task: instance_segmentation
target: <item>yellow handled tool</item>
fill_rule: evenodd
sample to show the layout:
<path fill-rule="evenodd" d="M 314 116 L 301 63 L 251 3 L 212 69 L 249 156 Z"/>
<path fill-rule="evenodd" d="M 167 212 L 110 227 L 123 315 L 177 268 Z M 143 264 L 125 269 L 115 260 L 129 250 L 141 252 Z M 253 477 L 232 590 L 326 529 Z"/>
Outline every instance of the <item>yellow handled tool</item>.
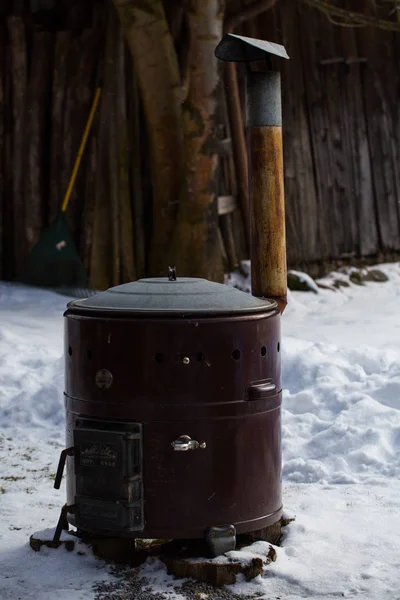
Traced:
<path fill-rule="evenodd" d="M 73 188 L 77 175 L 82 157 L 87 141 L 90 130 L 94 117 L 100 98 L 101 93 L 101 89 L 99 86 L 96 90 L 91 109 L 78 152 L 73 169 L 67 189 L 64 198 L 61 209 L 61 212 L 66 212 L 68 207 L 71 195 Z"/>

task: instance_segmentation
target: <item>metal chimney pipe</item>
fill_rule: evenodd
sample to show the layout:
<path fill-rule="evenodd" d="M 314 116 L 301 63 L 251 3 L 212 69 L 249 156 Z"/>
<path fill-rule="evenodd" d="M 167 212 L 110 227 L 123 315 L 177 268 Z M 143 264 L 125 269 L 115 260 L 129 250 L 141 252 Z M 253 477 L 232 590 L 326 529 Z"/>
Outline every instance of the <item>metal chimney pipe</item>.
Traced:
<path fill-rule="evenodd" d="M 216 48 L 215 54 L 218 59 L 231 62 L 243 62 L 247 63 L 246 88 L 246 124 L 248 136 L 250 220 L 251 235 L 250 246 L 252 295 L 259 297 L 272 298 L 276 300 L 282 313 L 287 303 L 287 278 L 283 163 L 280 73 L 275 71 L 259 72 L 250 71 L 249 64 L 254 61 L 269 61 L 270 54 L 284 58 L 289 58 L 284 47 L 278 44 L 234 34 L 227 32 Z"/>
<path fill-rule="evenodd" d="M 259 297 L 275 298 L 282 313 L 287 303 L 287 277 L 283 161 L 280 73 L 275 71 L 259 72 L 248 71 L 246 81 L 246 125 L 248 136 L 250 214 L 251 224 L 251 271 L 252 295 Z"/>

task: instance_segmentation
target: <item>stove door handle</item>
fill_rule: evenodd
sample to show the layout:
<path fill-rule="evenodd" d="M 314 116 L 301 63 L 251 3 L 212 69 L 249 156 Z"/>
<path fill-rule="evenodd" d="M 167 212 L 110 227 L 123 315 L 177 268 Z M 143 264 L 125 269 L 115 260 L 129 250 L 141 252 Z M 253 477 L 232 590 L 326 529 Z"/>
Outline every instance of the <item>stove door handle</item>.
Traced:
<path fill-rule="evenodd" d="M 257 383 L 253 383 L 248 386 L 247 391 L 248 396 L 248 400 L 260 400 L 269 398 L 277 394 L 276 385 L 272 379 L 268 379 Z"/>
<path fill-rule="evenodd" d="M 181 435 L 178 439 L 172 442 L 171 445 L 175 451 L 184 451 L 200 449 L 206 449 L 206 442 L 200 442 L 193 440 L 187 435 Z"/>

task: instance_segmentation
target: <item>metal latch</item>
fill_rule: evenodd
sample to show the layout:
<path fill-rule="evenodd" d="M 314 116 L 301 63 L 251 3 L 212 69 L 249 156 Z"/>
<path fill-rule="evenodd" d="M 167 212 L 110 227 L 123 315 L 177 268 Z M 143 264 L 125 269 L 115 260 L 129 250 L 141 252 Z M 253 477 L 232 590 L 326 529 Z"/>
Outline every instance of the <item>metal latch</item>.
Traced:
<path fill-rule="evenodd" d="M 187 435 L 181 435 L 178 439 L 172 442 L 171 445 L 175 451 L 184 451 L 200 449 L 206 449 L 206 442 L 200 442 L 193 440 Z"/>

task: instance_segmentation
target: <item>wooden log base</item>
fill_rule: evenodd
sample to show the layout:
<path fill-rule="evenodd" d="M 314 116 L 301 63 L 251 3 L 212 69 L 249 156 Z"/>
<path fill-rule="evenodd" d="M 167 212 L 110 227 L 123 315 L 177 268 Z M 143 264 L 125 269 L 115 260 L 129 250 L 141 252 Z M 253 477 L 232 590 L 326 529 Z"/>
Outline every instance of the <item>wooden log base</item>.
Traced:
<path fill-rule="evenodd" d="M 247 533 L 242 535 L 238 537 L 239 544 L 250 543 L 259 540 L 268 542 L 275 545 L 279 545 L 281 534 L 281 529 L 284 524 L 281 520 L 273 524 L 262 529 Z"/>
<path fill-rule="evenodd" d="M 64 544 L 68 551 L 73 551 L 77 542 L 90 545 L 94 554 L 107 561 L 138 567 L 150 557 L 157 557 L 164 563 L 169 573 L 179 578 L 187 578 L 217 586 L 235 584 L 238 574 L 243 574 L 247 582 L 263 573 L 264 568 L 277 558 L 276 549 L 269 544 L 279 545 L 282 528 L 292 522 L 294 518 L 284 518 L 274 524 L 260 530 L 237 536 L 237 549 L 216 558 L 211 558 L 205 540 L 150 540 L 103 537 L 96 537 L 80 532 L 74 535 L 63 532 L 59 542 L 53 542 L 54 530 L 47 530 L 33 534 L 30 538 L 30 544 L 33 550 L 39 551 L 43 545 L 54 549 Z"/>
<path fill-rule="evenodd" d="M 166 565 L 168 573 L 172 574 L 179 578 L 190 578 L 200 582 L 208 583 L 216 586 L 229 585 L 236 583 L 237 574 L 243 574 L 248 582 L 262 573 L 264 567 L 277 559 L 276 550 L 271 546 L 264 543 L 265 547 L 259 555 L 248 558 L 244 561 L 244 555 L 239 551 L 233 551 L 226 554 L 215 559 L 185 557 L 163 554 L 159 556 L 160 560 Z M 246 554 L 252 550 L 252 546 L 246 546 Z M 258 553 L 257 549 L 254 553 Z"/>

